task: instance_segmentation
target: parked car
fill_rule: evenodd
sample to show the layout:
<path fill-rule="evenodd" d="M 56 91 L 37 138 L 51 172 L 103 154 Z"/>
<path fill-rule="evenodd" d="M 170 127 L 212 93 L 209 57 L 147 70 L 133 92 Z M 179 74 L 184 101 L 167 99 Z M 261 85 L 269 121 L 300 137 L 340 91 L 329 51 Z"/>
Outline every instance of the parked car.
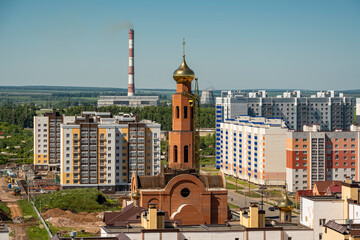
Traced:
<path fill-rule="evenodd" d="M 269 207 L 268 210 L 271 211 L 275 211 L 275 208 L 273 207 Z"/>

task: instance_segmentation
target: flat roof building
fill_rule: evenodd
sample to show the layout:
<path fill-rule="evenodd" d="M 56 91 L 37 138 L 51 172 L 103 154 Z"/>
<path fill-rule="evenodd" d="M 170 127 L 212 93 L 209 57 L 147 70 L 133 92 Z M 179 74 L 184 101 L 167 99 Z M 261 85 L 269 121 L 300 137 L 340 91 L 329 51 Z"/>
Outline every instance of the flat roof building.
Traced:
<path fill-rule="evenodd" d="M 286 174 L 289 191 L 294 191 L 306 189 L 312 189 L 314 181 L 344 181 L 347 177 L 359 182 L 359 157 L 360 147 L 359 143 L 360 137 L 360 132 L 357 126 L 351 126 L 349 131 L 343 131 L 339 130 L 333 131 L 321 131 L 319 125 L 305 126 L 302 132 L 294 131 L 287 132 L 286 147 Z"/>
<path fill-rule="evenodd" d="M 288 130 L 283 120 L 279 119 L 268 119 L 261 117 L 240 116 L 234 119 L 228 119 L 221 123 L 216 133 L 216 163 L 218 168 L 225 174 L 233 176 L 259 184 L 281 185 L 285 183 L 286 161 L 286 135 Z"/>
<path fill-rule="evenodd" d="M 325 92 L 322 91 L 308 97 L 304 97 L 300 91 L 289 92 L 285 92 L 281 95 L 274 97 L 268 97 L 267 92 L 262 90 L 262 91 L 248 93 L 239 91 L 222 91 L 221 96 L 216 98 L 216 120 L 223 121 L 227 119 L 232 119 L 239 115 L 262 116 L 268 118 L 273 117 L 278 118 L 282 118 L 290 129 L 301 130 L 303 125 L 308 125 L 319 124 L 322 130 L 332 130 L 339 129 L 349 130 L 351 124 L 353 124 L 355 102 L 353 97 L 345 97 L 340 92 L 337 96 L 333 90 Z"/>
<path fill-rule="evenodd" d="M 152 106 L 158 106 L 159 104 L 159 96 L 100 96 L 99 100 L 97 102 L 97 107 L 116 106 L 139 107 Z"/>
<path fill-rule="evenodd" d="M 64 189 L 84 187 L 95 187 L 102 191 L 111 192 L 129 189 L 132 173 L 135 172 L 141 176 L 150 176 L 158 174 L 160 170 L 160 124 L 145 120 L 139 122 L 136 116 L 121 113 L 120 115 L 114 116 L 107 112 L 102 113 L 98 112 L 82 112 L 81 116 L 76 116 L 73 121 L 69 121 L 60 125 L 60 150 L 61 156 L 60 167 L 61 171 L 60 180 L 61 185 Z"/>

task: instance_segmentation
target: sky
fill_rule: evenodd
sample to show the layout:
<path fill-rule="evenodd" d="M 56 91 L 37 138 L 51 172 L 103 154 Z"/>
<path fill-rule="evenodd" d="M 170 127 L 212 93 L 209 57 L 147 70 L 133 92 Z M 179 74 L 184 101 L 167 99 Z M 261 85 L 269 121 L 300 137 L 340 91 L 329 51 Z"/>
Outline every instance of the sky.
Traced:
<path fill-rule="evenodd" d="M 360 0 L 311 0 L 291 1 L 287 0 L 219 1 L 204 0 L 156 1 L 64 0 L 60 1 L 20 0 L 0 0 L 0 86 L 24 86 L 35 85 L 105 87 L 127 88 L 128 70 L 128 28 L 133 26 L 135 33 L 135 88 L 153 88 L 174 89 L 176 85 L 171 75 L 180 65 L 182 58 L 182 39 L 186 38 L 186 61 L 198 77 L 200 89 L 302 89 L 339 90 L 360 89 Z"/>

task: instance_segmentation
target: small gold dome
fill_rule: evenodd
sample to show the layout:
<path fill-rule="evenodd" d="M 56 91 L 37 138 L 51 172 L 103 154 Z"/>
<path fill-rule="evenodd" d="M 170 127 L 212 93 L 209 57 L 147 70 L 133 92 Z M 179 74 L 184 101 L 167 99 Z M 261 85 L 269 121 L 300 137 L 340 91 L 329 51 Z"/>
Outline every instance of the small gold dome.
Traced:
<path fill-rule="evenodd" d="M 135 201 L 136 200 L 140 198 L 140 194 L 138 192 L 134 192 L 132 195 L 132 197 Z"/>
<path fill-rule="evenodd" d="M 180 66 L 176 71 L 175 69 L 173 76 L 174 80 L 178 83 L 184 83 L 191 82 L 194 80 L 195 76 L 194 72 L 188 67 L 185 60 L 185 56 L 183 56 L 183 60 Z"/>
<path fill-rule="evenodd" d="M 295 206 L 293 202 L 289 199 L 286 193 L 284 193 L 283 196 L 282 200 L 279 201 L 277 205 L 280 210 L 283 211 L 287 212 L 292 211 L 292 210 Z"/>

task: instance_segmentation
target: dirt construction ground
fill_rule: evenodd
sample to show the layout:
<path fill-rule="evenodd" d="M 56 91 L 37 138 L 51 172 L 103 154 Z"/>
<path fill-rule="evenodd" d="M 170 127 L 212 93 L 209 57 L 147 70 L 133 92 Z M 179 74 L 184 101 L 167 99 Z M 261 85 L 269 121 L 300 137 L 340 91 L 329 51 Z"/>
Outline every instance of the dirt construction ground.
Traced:
<path fill-rule="evenodd" d="M 0 178 L 0 197 L 1 201 L 5 202 L 8 207 L 10 208 L 11 212 L 11 218 L 13 219 L 16 217 L 22 217 L 21 209 L 17 203 L 17 200 L 21 199 L 20 198 L 12 195 L 12 190 L 7 188 L 7 184 L 4 179 L 5 178 Z M 26 233 L 26 224 L 22 223 L 9 223 L 8 225 L 10 229 L 10 231 L 14 233 L 14 235 L 10 239 L 22 240 L 26 240 L 28 239 Z"/>
<path fill-rule="evenodd" d="M 70 211 L 65 211 L 57 208 L 55 209 L 51 209 L 41 214 L 45 220 L 49 222 L 53 225 L 57 227 L 67 227 L 72 228 L 78 231 L 83 230 L 90 233 L 98 233 L 100 230 L 100 226 L 104 225 L 104 222 L 102 222 L 103 217 L 103 213 L 87 213 L 83 212 L 79 213 L 74 213 Z"/>

